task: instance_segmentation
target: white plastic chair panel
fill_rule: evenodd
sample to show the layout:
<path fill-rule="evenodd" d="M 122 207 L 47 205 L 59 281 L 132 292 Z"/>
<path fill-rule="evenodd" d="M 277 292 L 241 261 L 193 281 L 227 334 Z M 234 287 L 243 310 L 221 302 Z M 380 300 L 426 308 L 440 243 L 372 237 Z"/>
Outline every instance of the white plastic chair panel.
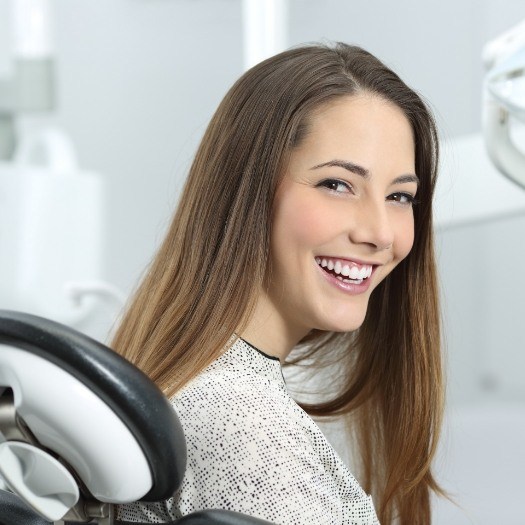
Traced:
<path fill-rule="evenodd" d="M 14 441 L 6 441 L 0 444 L 0 473 L 4 478 L 10 488 L 42 516 L 48 520 L 55 521 L 59 520 L 79 501 L 79 489 L 75 480 L 70 472 L 58 461 L 46 452 L 32 445 Z"/>
<path fill-rule="evenodd" d="M 92 494 L 100 501 L 118 503 L 136 501 L 149 492 L 152 486 L 152 478 L 147 460 L 133 435 L 111 408 L 82 383 L 61 368 L 32 353 L 0 343 L 0 387 L 7 386 L 13 389 L 16 410 L 42 445 L 52 449 L 67 461 L 76 471 Z M 0 441 L 6 440 L 0 433 Z"/>

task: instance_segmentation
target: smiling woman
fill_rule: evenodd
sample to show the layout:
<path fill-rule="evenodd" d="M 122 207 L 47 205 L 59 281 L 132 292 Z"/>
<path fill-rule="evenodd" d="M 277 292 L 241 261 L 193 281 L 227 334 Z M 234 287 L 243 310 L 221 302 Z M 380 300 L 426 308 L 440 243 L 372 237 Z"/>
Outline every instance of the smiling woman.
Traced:
<path fill-rule="evenodd" d="M 302 46 L 270 58 L 245 73 L 229 91 L 211 121 L 194 160 L 173 222 L 115 337 L 114 347 L 149 374 L 170 398 L 181 419 L 188 444 L 188 469 L 181 488 L 170 500 L 157 504 L 135 503 L 119 507 L 120 519 L 160 523 L 203 508 L 226 508 L 286 525 L 375 523 L 430 524 L 429 491 L 440 491 L 430 471 L 441 424 L 442 392 L 439 320 L 431 223 L 438 148 L 434 122 L 422 99 L 376 58 L 356 46 Z M 280 365 L 327 354 L 341 357 L 337 367 L 345 376 L 339 392 L 315 404 L 296 404 L 288 393 Z M 359 484 L 309 416 L 351 416 L 362 465 Z"/>
<path fill-rule="evenodd" d="M 350 332 L 360 327 L 364 320 L 370 295 L 379 284 L 409 253 L 413 243 L 414 225 L 412 205 L 417 189 L 417 177 L 410 174 L 415 172 L 415 149 L 410 123 L 398 107 L 380 97 L 367 94 L 343 97 L 327 105 L 312 115 L 309 133 L 291 153 L 287 169 L 275 196 L 270 257 L 273 278 L 259 294 L 255 310 L 242 335 L 259 347 L 277 355 L 284 360 L 291 349 L 313 329 L 325 331 Z"/>

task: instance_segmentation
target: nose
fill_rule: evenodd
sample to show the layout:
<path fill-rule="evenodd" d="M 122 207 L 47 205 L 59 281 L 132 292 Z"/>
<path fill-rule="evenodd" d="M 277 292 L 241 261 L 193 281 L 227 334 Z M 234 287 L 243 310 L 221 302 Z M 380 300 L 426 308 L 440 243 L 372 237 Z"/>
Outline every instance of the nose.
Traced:
<path fill-rule="evenodd" d="M 370 200 L 360 203 L 358 215 L 353 223 L 349 233 L 350 240 L 356 244 L 368 244 L 376 250 L 387 250 L 393 245 L 394 239 L 394 231 L 390 216 L 384 199 L 379 202 L 379 198 L 377 202 L 371 202 Z"/>

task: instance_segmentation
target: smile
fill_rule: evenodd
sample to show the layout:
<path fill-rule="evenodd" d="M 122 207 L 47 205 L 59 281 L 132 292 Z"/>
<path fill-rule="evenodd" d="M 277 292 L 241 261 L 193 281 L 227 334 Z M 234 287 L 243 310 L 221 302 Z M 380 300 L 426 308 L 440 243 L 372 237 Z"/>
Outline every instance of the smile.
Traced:
<path fill-rule="evenodd" d="M 360 284 L 365 280 L 369 278 L 373 270 L 373 266 L 368 264 L 359 264 L 352 261 L 338 259 L 326 257 L 316 257 L 315 259 L 318 265 L 325 271 L 333 275 L 337 279 L 345 283 Z"/>

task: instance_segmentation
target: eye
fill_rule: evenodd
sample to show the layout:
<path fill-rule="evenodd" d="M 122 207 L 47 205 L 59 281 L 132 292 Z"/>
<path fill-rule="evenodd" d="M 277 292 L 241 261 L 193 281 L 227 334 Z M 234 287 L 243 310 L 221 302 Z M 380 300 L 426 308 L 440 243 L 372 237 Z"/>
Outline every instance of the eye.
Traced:
<path fill-rule="evenodd" d="M 316 187 L 322 187 L 327 189 L 335 193 L 348 193 L 352 192 L 352 186 L 347 182 L 336 179 L 326 179 L 319 182 Z"/>
<path fill-rule="evenodd" d="M 403 192 L 397 192 L 388 196 L 386 199 L 392 201 L 401 205 L 410 206 L 414 206 L 418 202 L 415 197 L 415 196 L 409 193 Z"/>

